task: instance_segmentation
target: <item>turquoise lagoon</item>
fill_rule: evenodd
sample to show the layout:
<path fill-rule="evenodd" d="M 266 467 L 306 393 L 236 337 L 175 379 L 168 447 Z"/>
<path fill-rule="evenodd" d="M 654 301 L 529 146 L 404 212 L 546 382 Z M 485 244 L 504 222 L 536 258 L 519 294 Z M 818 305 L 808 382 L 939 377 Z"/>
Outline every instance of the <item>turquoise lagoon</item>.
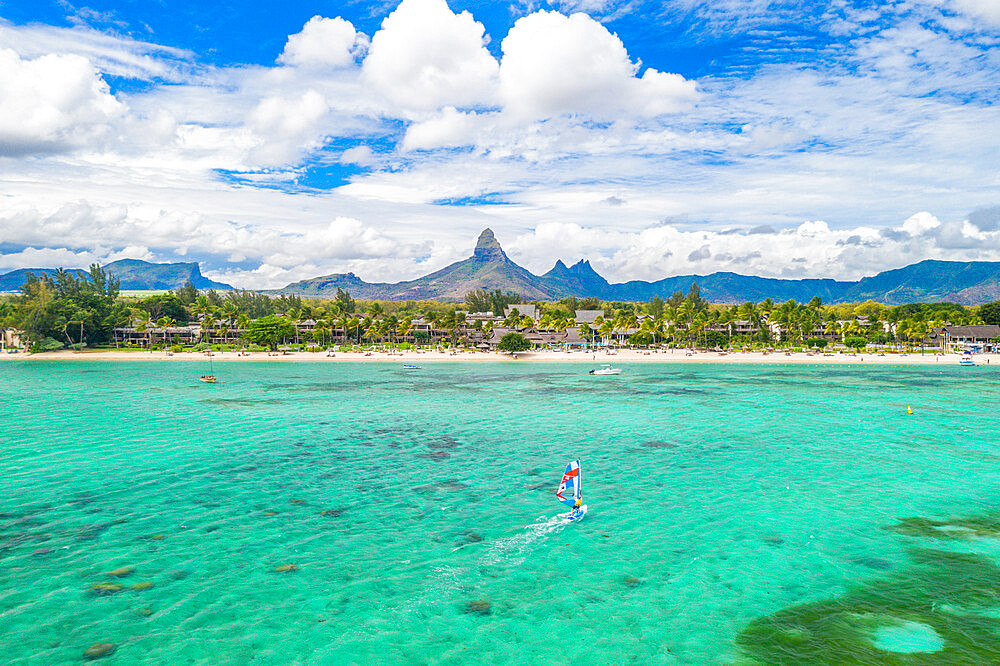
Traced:
<path fill-rule="evenodd" d="M 971 580 L 975 599 L 953 589 L 968 576 L 988 577 L 1000 550 L 1000 442 L 1000 376 L 990 367 L 631 365 L 618 377 L 592 377 L 581 364 L 428 364 L 421 372 L 381 363 L 217 363 L 220 385 L 199 384 L 200 364 L 177 362 L 40 362 L 0 364 L 0 633 L 5 664 L 76 664 L 90 645 L 109 641 L 118 647 L 100 663 L 284 664 L 395 663 L 713 663 L 802 661 L 802 646 L 838 662 L 822 641 L 839 641 L 861 662 L 924 663 L 972 630 L 989 632 L 1000 613 L 1000 592 L 993 581 Z M 580 524 L 563 524 L 553 495 L 563 467 L 572 458 L 582 459 L 587 516 Z M 919 554 L 955 555 L 958 576 L 926 577 Z M 904 608 L 843 607 L 851 599 L 885 587 Z M 782 618 L 812 604 L 822 616 L 807 627 Z M 947 635 L 947 618 L 971 618 L 980 623 Z M 979 658 L 1000 646 L 978 635 Z M 107 573 L 123 566 L 134 570 L 120 579 Z"/>

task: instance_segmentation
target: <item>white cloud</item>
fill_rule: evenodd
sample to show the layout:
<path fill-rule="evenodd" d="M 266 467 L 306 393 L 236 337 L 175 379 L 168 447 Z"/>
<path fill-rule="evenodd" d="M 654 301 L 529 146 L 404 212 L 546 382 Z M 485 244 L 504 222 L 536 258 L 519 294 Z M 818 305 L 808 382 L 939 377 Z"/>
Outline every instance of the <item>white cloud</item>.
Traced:
<path fill-rule="evenodd" d="M 373 36 L 368 54 L 363 64 L 364 80 L 394 105 L 404 112 L 432 110 L 448 105 L 463 107 L 491 104 L 498 64 L 485 47 L 487 40 L 484 27 L 465 11 L 455 15 L 444 0 L 404 0 L 382 23 L 381 29 Z"/>
<path fill-rule="evenodd" d="M 557 12 L 540 11 L 519 19 L 502 42 L 503 57 L 500 68 L 500 89 L 506 112 L 533 118 L 545 118 L 566 114 L 580 114 L 610 121 L 625 116 L 653 116 L 687 109 L 697 98 L 696 84 L 678 75 L 647 69 L 641 78 L 635 78 L 640 65 L 633 63 L 620 39 L 586 14 L 578 13 L 568 17 Z"/>
<path fill-rule="evenodd" d="M 376 159 L 374 153 L 368 146 L 360 145 L 344 150 L 342 153 L 339 161 L 343 164 L 363 166 L 370 166 L 376 164 Z"/>
<path fill-rule="evenodd" d="M 102 72 L 110 75 L 145 80 L 159 79 L 174 82 L 185 80 L 196 69 L 186 62 L 193 56 L 189 51 L 105 33 L 85 27 L 63 28 L 39 24 L 16 26 L 0 18 L 0 48 L 7 47 L 30 59 L 45 55 L 78 55 L 87 59 Z"/>
<path fill-rule="evenodd" d="M 926 232 L 941 226 L 941 222 L 935 217 L 927 212 L 921 212 L 912 216 L 905 221 L 901 228 L 911 236 L 918 236 Z"/>
<path fill-rule="evenodd" d="M 369 41 L 366 35 L 357 31 L 351 23 L 340 17 L 332 19 L 314 15 L 304 26 L 302 31 L 289 36 L 283 52 L 278 58 L 279 63 L 292 66 L 315 67 L 344 67 L 354 63 L 356 57 L 364 55 Z"/>
<path fill-rule="evenodd" d="M 86 58 L 75 55 L 45 55 L 32 60 L 25 60 L 12 50 L 0 48 L 0 155 L 17 156 L 48 152 L 63 152 L 90 145 L 103 139 L 112 131 L 112 124 L 125 112 L 125 107 L 112 95 L 99 73 Z"/>
<path fill-rule="evenodd" d="M 261 101 L 249 115 L 247 125 L 261 140 L 248 157 L 251 164 L 263 165 L 286 164 L 295 161 L 302 151 L 319 146 L 323 137 L 318 132 L 319 121 L 328 113 L 329 107 L 323 96 L 314 90 L 308 90 L 297 98 L 269 97 Z"/>
<path fill-rule="evenodd" d="M 1000 3 L 996 0 L 954 0 L 950 4 L 954 9 L 967 14 L 975 18 L 981 19 L 994 26 L 1000 26 Z"/>
<path fill-rule="evenodd" d="M 538 273 L 549 269 L 557 258 L 570 263 L 580 259 L 590 259 L 595 269 L 613 282 L 635 279 L 658 280 L 668 276 L 730 271 L 742 274 L 784 278 L 826 277 L 851 281 L 885 270 L 901 267 L 930 257 L 958 260 L 1000 260 L 1000 232 L 982 233 L 964 221 L 941 222 L 927 213 L 918 213 L 887 234 L 867 225 L 833 230 L 824 221 L 807 221 L 793 227 L 760 233 L 748 229 L 730 230 L 687 230 L 676 224 L 663 224 L 632 232 L 619 232 L 569 223 L 549 222 L 540 224 L 530 232 L 520 235 L 509 244 L 508 254 Z"/>
<path fill-rule="evenodd" d="M 7 85 L 0 86 L 0 131 L 17 134 L 19 149 L 64 151 L 0 160 L 0 241 L 106 258 L 140 241 L 156 258 L 205 257 L 207 271 L 228 270 L 234 281 L 263 287 L 324 272 L 355 270 L 368 279 L 409 279 L 467 255 L 470 242 L 484 225 L 515 239 L 509 249 L 536 270 L 546 270 L 556 258 L 590 257 L 614 279 L 722 269 L 769 274 L 850 276 L 926 258 L 996 258 L 997 238 L 989 221 L 956 222 L 972 208 L 997 204 L 997 142 L 989 128 L 1000 125 L 1000 105 L 996 104 L 1000 54 L 987 34 L 988 15 L 959 7 L 955 0 L 914 0 L 865 12 L 843 10 L 841 24 L 816 22 L 816 30 L 850 36 L 803 61 L 790 50 L 744 70 L 710 64 L 697 84 L 638 64 L 649 53 L 640 42 L 623 41 L 588 16 L 541 12 L 521 18 L 502 44 L 502 66 L 489 54 L 485 30 L 467 11 L 455 15 L 442 0 L 405 0 L 383 23 L 363 64 L 357 65 L 364 39 L 343 19 L 314 18 L 287 42 L 278 67 L 203 65 L 190 53 L 88 30 L 0 24 L 0 46 L 13 48 L 22 69 L 44 57 L 63 58 L 55 75 L 86 71 L 99 90 L 56 85 L 37 72 L 19 83 L 27 92 L 5 108 Z M 688 9 L 716 26 L 755 25 L 785 18 L 790 4 L 758 0 L 674 0 L 664 12 Z M 367 167 L 345 186 L 328 192 L 291 193 L 313 159 Z M 55 113 L 35 115 L 42 95 L 83 90 L 82 103 L 50 103 Z M 98 73 L 147 81 L 111 96 Z M 726 234 L 724 228 L 764 225 L 783 230 L 776 234 Z M 435 200 L 500 199 L 505 205 L 438 206 Z M 905 211 L 935 210 L 937 226 L 923 218 L 897 226 Z M 329 220 L 354 220 L 385 238 L 371 237 Z M 597 8 L 614 13 L 627 3 L 567 0 Z M 219 170 L 244 171 L 239 187 L 219 179 Z M 758 34 L 752 48 L 781 37 Z M 258 268 L 224 268 L 231 259 Z"/>
<path fill-rule="evenodd" d="M 440 115 L 424 121 L 412 124 L 407 130 L 401 148 L 405 151 L 422 150 L 469 145 L 477 142 L 478 126 L 476 122 L 476 116 L 474 112 L 467 113 L 459 112 L 453 107 L 445 107 Z"/>

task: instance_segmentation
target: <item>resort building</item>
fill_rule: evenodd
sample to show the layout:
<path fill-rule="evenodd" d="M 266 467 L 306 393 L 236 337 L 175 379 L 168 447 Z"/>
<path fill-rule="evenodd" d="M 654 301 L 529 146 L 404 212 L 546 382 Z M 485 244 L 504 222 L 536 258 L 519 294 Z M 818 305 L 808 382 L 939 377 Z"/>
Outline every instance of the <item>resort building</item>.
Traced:
<path fill-rule="evenodd" d="M 585 324 L 592 326 L 598 317 L 604 317 L 604 310 L 575 310 L 575 324 L 578 326 Z"/>
<path fill-rule="evenodd" d="M 561 332 L 542 332 L 531 330 L 520 330 L 504 327 L 495 327 L 486 342 L 491 347 L 495 348 L 506 334 L 513 332 L 520 332 L 536 347 L 551 347 L 549 348 L 583 346 L 587 343 L 579 335 L 578 329 L 571 328 Z"/>
<path fill-rule="evenodd" d="M 526 316 L 534 320 L 538 320 L 540 316 L 537 306 L 529 303 L 522 303 L 506 306 L 504 312 L 504 319 L 508 318 L 513 310 L 517 310 L 518 314 L 523 317 Z"/>
<path fill-rule="evenodd" d="M 505 318 L 501 316 L 497 316 L 492 312 L 474 312 L 468 313 L 461 311 L 456 311 L 456 315 L 465 315 L 465 321 L 474 323 L 480 321 L 484 323 L 489 322 L 502 322 Z"/>
<path fill-rule="evenodd" d="M 932 330 L 926 342 L 946 352 L 961 352 L 965 351 L 991 353 L 1000 350 L 1000 326 L 994 325 L 970 325 L 966 326 L 947 326 Z"/>
<path fill-rule="evenodd" d="M 115 343 L 129 346 L 143 346 L 147 344 L 155 344 L 165 340 L 173 344 L 197 344 L 201 339 L 202 332 L 199 324 L 162 328 L 150 327 L 142 331 L 134 327 L 120 327 L 112 329 Z"/>
<path fill-rule="evenodd" d="M 0 351 L 11 351 L 21 349 L 23 346 L 23 335 L 22 331 L 12 328 L 7 328 L 2 330 L 2 336 L 0 336 Z"/>

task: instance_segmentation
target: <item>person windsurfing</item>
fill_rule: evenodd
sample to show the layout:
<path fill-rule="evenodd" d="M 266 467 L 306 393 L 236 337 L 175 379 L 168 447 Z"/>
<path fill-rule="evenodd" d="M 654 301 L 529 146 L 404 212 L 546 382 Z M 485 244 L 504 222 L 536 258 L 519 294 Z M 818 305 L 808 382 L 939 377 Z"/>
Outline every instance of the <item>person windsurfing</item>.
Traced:
<path fill-rule="evenodd" d="M 582 499 L 582 482 L 579 459 L 568 463 L 556 494 L 558 501 L 573 508 L 568 517 L 570 521 L 581 517 L 584 511 Z"/>

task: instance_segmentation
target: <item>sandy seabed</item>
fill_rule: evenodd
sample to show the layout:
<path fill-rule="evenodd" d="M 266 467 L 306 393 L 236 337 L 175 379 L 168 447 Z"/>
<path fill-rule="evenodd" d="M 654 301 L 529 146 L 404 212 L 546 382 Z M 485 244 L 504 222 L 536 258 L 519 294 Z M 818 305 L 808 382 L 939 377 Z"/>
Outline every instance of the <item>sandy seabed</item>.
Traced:
<path fill-rule="evenodd" d="M 284 353 L 252 352 L 241 354 L 235 351 L 212 352 L 213 361 L 241 362 L 250 361 L 303 362 L 368 362 L 414 364 L 441 362 L 509 362 L 515 363 L 570 362 L 619 365 L 633 363 L 821 364 L 844 365 L 862 364 L 875 365 L 959 365 L 958 354 L 923 353 L 891 354 L 866 353 L 860 354 L 838 354 L 771 352 L 707 352 L 676 349 L 651 351 L 629 350 L 586 352 L 539 351 L 510 354 L 493 352 L 449 351 L 420 351 L 410 350 L 390 352 L 292 352 Z M 110 361 L 206 361 L 206 352 L 122 351 L 105 350 L 101 351 L 61 351 L 38 354 L 0 354 L 0 361 L 24 360 L 37 361 L 71 360 Z M 974 357 L 977 366 L 1000 367 L 1000 354 L 981 354 Z"/>

